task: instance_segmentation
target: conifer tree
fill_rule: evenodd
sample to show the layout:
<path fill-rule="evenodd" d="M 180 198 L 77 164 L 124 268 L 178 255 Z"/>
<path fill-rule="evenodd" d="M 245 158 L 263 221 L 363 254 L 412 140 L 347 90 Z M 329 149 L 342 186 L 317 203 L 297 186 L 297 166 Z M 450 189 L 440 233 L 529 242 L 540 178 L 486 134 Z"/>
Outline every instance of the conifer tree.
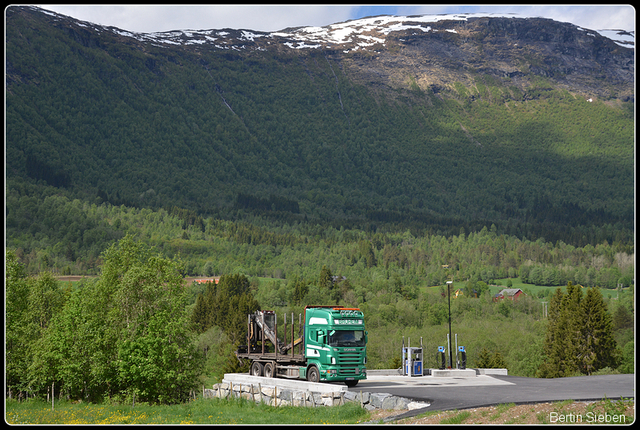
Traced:
<path fill-rule="evenodd" d="M 207 291 L 203 294 L 199 295 L 191 315 L 191 320 L 196 326 L 199 333 L 203 333 L 214 325 L 223 329 L 228 337 L 234 342 L 245 335 L 247 315 L 254 312 L 260 308 L 251 291 L 249 281 L 243 274 L 222 275 L 218 284 L 212 283 L 207 283 Z"/>
<path fill-rule="evenodd" d="M 616 344 L 613 333 L 613 328 L 612 317 L 607 311 L 602 295 L 599 289 L 595 288 L 589 288 L 585 297 L 582 303 L 582 309 L 583 323 L 581 327 L 581 347 L 582 351 L 580 365 L 580 369 L 582 373 L 589 375 L 594 371 L 606 367 L 616 368 L 617 364 Z"/>
<path fill-rule="evenodd" d="M 337 304 L 341 295 L 340 289 L 336 287 L 333 277 L 333 275 L 329 268 L 325 265 L 323 265 L 319 277 L 319 285 L 322 291 L 327 292 L 329 300 Z"/>
<path fill-rule="evenodd" d="M 544 344 L 544 351 L 546 358 L 545 362 L 541 365 L 538 371 L 538 376 L 551 378 L 560 376 L 559 368 L 556 364 L 561 363 L 566 359 L 560 318 L 564 294 L 561 288 L 557 288 L 549 303 L 548 314 L 548 324 Z"/>
<path fill-rule="evenodd" d="M 502 355 L 499 351 L 490 352 L 487 348 L 483 347 L 480 352 L 477 360 L 476 365 L 479 368 L 506 368 L 507 366 L 505 361 Z"/>
<path fill-rule="evenodd" d="M 538 376 L 550 378 L 571 376 L 578 372 L 589 374 L 604 367 L 615 367 L 617 362 L 616 347 L 613 332 L 612 318 L 607 312 L 601 293 L 596 289 L 590 288 L 583 299 L 580 287 L 568 282 L 565 294 L 559 287 L 551 299 L 549 309 L 549 318 L 544 345 L 545 360 L 538 370 Z"/>
<path fill-rule="evenodd" d="M 578 370 L 576 359 L 578 352 L 578 344 L 580 336 L 580 310 L 581 290 L 570 282 L 567 286 L 567 292 L 563 293 L 559 287 L 552 297 L 549 306 L 549 318 L 544 347 L 546 359 L 539 369 L 538 375 L 547 378 L 570 376 Z"/>
<path fill-rule="evenodd" d="M 619 303 L 614 312 L 612 321 L 614 325 L 615 330 L 623 330 L 633 328 L 634 324 L 634 320 L 633 315 L 627 308 L 623 303 Z"/>
<path fill-rule="evenodd" d="M 191 319 L 198 333 L 201 334 L 205 332 L 209 328 L 208 313 L 208 308 L 206 296 L 201 293 L 197 297 L 193 311 L 191 317 Z"/>
<path fill-rule="evenodd" d="M 561 303 L 560 320 L 561 335 L 564 351 L 564 359 L 560 364 L 561 376 L 569 376 L 576 373 L 579 369 L 579 357 L 584 354 L 580 340 L 582 323 L 584 319 L 581 306 L 582 294 L 580 287 L 569 282 L 566 287 L 567 293 L 565 294 Z"/>
<path fill-rule="evenodd" d="M 329 268 L 328 269 L 326 265 L 323 265 L 319 277 L 319 285 L 321 289 L 331 291 L 333 284 L 332 274 Z"/>
<path fill-rule="evenodd" d="M 292 298 L 292 302 L 297 305 L 300 305 L 307 294 L 309 290 L 309 288 L 306 281 L 300 277 L 295 276 L 292 282 L 294 285 L 293 289 Z"/>
<path fill-rule="evenodd" d="M 484 347 L 483 347 L 479 353 L 477 360 L 476 365 L 479 368 L 490 368 L 492 359 L 491 355 L 488 349 Z"/>

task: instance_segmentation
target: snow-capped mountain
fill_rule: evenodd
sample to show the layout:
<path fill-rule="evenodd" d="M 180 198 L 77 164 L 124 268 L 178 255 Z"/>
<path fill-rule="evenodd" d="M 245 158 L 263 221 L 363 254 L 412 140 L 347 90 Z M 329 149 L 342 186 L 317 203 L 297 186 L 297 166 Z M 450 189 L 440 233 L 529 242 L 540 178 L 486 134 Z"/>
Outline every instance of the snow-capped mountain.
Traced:
<path fill-rule="evenodd" d="M 515 14 L 473 13 L 469 14 L 449 14 L 402 16 L 374 16 L 318 27 L 313 26 L 290 28 L 273 32 L 265 32 L 243 29 L 175 30 L 166 32 L 138 33 L 112 27 L 104 27 L 86 22 L 79 22 L 79 25 L 89 26 L 95 29 L 99 28 L 141 41 L 161 45 L 207 45 L 222 49 L 264 49 L 264 44 L 280 43 L 293 49 L 342 47 L 346 47 L 346 52 L 372 49 L 376 46 L 384 45 L 389 34 L 411 31 L 426 33 L 439 31 L 458 33 L 458 26 L 471 20 L 482 18 L 514 18 L 527 19 Z M 622 30 L 592 30 L 574 26 L 578 30 L 594 36 L 598 34 L 614 41 L 622 47 L 634 48 L 635 33 Z M 41 11 L 54 17 L 64 17 L 56 13 L 39 9 Z M 444 27 L 436 28 L 431 26 L 437 23 L 446 23 Z"/>
<path fill-rule="evenodd" d="M 524 91 L 537 76 L 549 79 L 562 88 L 591 97 L 619 97 L 625 100 L 634 98 L 634 33 L 621 30 L 594 30 L 550 19 L 521 17 L 515 14 L 452 14 L 405 16 L 375 16 L 318 27 L 310 26 L 289 28 L 271 32 L 237 29 L 180 30 L 149 33 L 137 33 L 113 27 L 106 27 L 33 7 L 26 7 L 32 12 L 46 17 L 52 25 L 64 28 L 79 40 L 99 40 L 111 43 L 133 45 L 151 55 L 174 55 L 162 51 L 174 49 L 206 56 L 221 52 L 289 54 L 321 52 L 341 64 L 362 82 L 393 88 L 406 88 L 409 75 L 417 88 L 435 91 L 452 90 L 457 83 L 473 86 L 478 73 L 491 76 Z"/>

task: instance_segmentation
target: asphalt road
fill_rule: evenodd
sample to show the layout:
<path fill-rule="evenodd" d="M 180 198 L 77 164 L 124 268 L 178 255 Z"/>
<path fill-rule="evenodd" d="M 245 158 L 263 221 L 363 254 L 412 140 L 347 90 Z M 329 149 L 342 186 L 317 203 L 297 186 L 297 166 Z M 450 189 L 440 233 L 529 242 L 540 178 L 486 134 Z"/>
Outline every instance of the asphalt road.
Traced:
<path fill-rule="evenodd" d="M 508 403 L 523 404 L 549 402 L 567 400 L 581 401 L 600 400 L 606 397 L 610 399 L 635 398 L 635 379 L 633 374 L 616 375 L 584 376 L 564 378 L 545 379 L 511 376 L 484 375 L 468 378 L 447 377 L 440 378 L 428 376 L 417 377 L 395 376 L 372 376 L 360 382 L 349 391 L 361 391 L 383 393 L 389 393 L 396 396 L 408 398 L 421 402 L 428 403 L 428 407 L 409 411 L 397 416 L 403 418 L 417 415 L 432 410 L 443 410 L 464 409 Z"/>

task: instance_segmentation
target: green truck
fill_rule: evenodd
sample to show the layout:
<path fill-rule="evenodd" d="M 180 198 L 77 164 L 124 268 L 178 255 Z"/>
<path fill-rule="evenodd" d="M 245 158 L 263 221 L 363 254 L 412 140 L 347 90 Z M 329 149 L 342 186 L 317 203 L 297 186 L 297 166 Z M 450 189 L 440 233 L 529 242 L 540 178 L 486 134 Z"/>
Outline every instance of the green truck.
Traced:
<path fill-rule="evenodd" d="M 343 382 L 350 387 L 357 385 L 358 381 L 366 378 L 366 355 L 367 333 L 365 329 L 363 312 L 359 309 L 336 306 L 306 306 L 304 312 L 304 327 L 301 323 L 302 318 L 299 314 L 297 336 L 292 313 L 288 331 L 286 313 L 283 320 L 284 324 L 279 337 L 276 314 L 272 311 L 258 311 L 248 316 L 246 345 L 241 345 L 236 352 L 237 359 L 243 364 L 250 362 L 250 375 L 257 376 L 305 379 L 311 382 Z"/>

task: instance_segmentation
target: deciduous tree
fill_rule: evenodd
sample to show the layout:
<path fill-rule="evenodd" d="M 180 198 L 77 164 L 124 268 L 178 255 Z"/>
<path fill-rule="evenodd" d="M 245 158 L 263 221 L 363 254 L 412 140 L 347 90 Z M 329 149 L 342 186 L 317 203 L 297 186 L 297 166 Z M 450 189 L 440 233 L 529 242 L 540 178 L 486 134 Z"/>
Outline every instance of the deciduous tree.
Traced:
<path fill-rule="evenodd" d="M 101 277 L 86 287 L 76 290 L 62 312 L 55 316 L 45 335 L 37 344 L 40 356 L 33 361 L 29 371 L 33 380 L 60 382 L 66 393 L 75 398 L 89 398 L 93 400 L 115 395 L 136 394 L 141 401 L 171 403 L 185 400 L 196 384 L 202 365 L 202 352 L 196 348 L 195 337 L 186 309 L 186 297 L 180 262 L 159 257 L 156 252 L 127 235 L 122 240 L 108 248 L 103 254 L 104 263 Z M 42 321 L 41 312 L 36 312 L 37 321 Z"/>

